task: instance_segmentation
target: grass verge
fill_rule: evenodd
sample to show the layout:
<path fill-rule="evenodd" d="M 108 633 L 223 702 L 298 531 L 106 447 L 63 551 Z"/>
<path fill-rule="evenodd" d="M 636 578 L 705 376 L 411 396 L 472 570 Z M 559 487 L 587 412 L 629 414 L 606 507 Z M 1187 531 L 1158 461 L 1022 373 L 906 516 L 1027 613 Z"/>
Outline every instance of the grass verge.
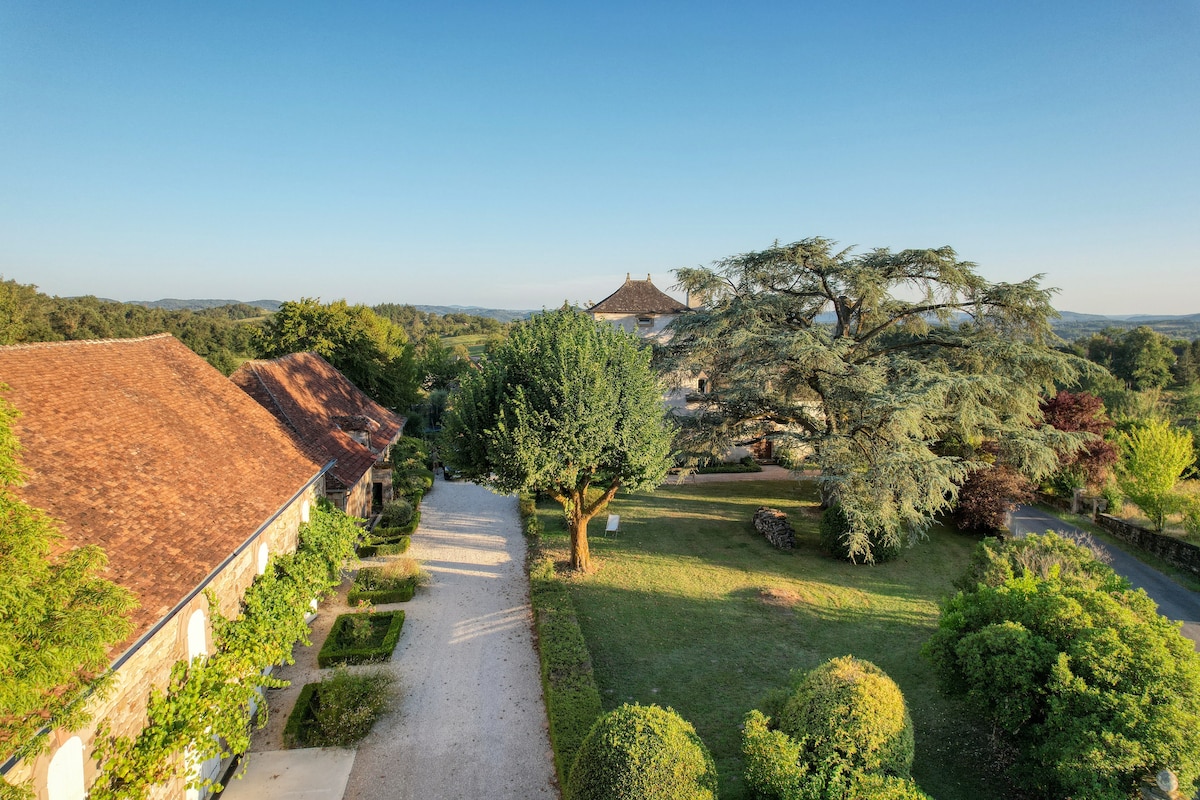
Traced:
<path fill-rule="evenodd" d="M 619 497 L 608 511 L 621 514 L 622 532 L 612 537 L 594 531 L 590 540 L 596 572 L 558 579 L 568 589 L 592 662 L 604 709 L 626 702 L 671 706 L 694 725 L 717 761 L 722 799 L 744 797 L 739 723 L 770 691 L 787 685 L 791 671 L 810 669 L 827 659 L 850 654 L 876 663 L 901 686 L 913 718 L 917 736 L 914 776 L 922 788 L 940 800 L 996 800 L 1013 796 L 995 762 L 988 732 L 967 719 L 954 702 L 940 694 L 919 649 L 937 625 L 939 602 L 965 567 L 978 539 L 940 528 L 890 563 L 856 567 L 820 553 L 818 498 L 813 484 L 789 480 L 668 485 L 651 494 Z M 752 529 L 752 514 L 762 504 L 782 509 L 797 530 L 796 550 L 779 552 Z M 537 509 L 544 531 L 542 546 L 550 558 L 566 559 L 568 543 L 557 505 Z"/>

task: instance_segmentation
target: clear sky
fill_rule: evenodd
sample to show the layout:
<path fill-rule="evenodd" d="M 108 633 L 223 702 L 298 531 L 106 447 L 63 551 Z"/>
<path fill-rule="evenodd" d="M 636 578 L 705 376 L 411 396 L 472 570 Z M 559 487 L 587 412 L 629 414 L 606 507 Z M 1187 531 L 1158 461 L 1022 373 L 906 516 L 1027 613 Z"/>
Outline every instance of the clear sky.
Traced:
<path fill-rule="evenodd" d="M 602 299 L 631 272 L 669 290 L 672 270 L 816 234 L 865 248 L 951 245 L 990 279 L 1012 281 L 1044 272 L 1061 309 L 1097 313 L 1200 313 L 1200 4 L 1197 0 L 1008 2 L 663 2 L 423 3 L 61 2 L 0 2 L 0 274 L 57 295 L 92 294 L 122 300 L 163 298 L 321 299 L 530 308 Z"/>

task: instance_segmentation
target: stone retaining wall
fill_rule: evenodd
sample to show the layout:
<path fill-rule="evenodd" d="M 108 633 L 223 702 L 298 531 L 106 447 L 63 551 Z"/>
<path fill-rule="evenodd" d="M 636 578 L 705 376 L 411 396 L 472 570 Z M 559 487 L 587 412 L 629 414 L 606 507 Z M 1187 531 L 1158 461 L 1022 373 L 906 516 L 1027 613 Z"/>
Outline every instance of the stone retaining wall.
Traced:
<path fill-rule="evenodd" d="M 1099 514 L 1095 517 L 1097 524 L 1117 537 L 1159 557 L 1179 568 L 1200 576 L 1200 547 L 1196 546 L 1173 537 L 1153 532 L 1107 514 Z"/>

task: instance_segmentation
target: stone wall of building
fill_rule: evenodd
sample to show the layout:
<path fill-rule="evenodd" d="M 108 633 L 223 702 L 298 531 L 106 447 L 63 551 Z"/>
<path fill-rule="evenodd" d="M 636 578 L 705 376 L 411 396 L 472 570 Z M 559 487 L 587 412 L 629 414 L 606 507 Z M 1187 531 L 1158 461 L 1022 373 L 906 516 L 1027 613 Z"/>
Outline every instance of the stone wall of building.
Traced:
<path fill-rule="evenodd" d="M 89 708 L 94 723 L 79 731 L 56 730 L 49 734 L 49 746 L 42 755 L 16 766 L 8 777 L 12 783 L 32 779 L 38 800 L 52 800 L 45 792 L 47 771 L 56 750 L 73 736 L 79 736 L 84 746 L 84 780 L 89 786 L 95 777 L 98 767 L 92 756 L 96 725 L 106 721 L 115 735 L 135 735 L 145 724 L 146 709 L 151 690 L 167 685 L 173 664 L 189 657 L 188 628 L 193 614 L 200 611 L 204 616 L 204 651 L 212 652 L 210 609 L 206 595 L 201 591 L 174 614 L 119 667 L 107 697 L 94 699 Z M 278 517 L 212 579 L 208 586 L 217 595 L 220 614 L 230 616 L 236 614 L 242 595 L 258 574 L 265 557 L 294 551 L 297 547 L 299 526 L 316 500 L 316 490 L 311 486 L 305 493 L 281 512 Z M 182 780 L 159 788 L 152 793 L 153 798 L 183 799 L 185 790 Z M 261 548 L 265 544 L 267 548 L 265 555 Z"/>

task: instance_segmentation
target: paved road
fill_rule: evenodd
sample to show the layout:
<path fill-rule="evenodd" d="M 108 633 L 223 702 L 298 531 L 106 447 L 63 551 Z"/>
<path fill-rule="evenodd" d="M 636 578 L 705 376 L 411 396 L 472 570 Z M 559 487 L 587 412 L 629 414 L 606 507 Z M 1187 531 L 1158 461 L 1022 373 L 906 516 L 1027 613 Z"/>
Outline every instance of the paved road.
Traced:
<path fill-rule="evenodd" d="M 1127 578 L 1135 588 L 1142 588 L 1158 604 L 1160 613 L 1171 619 L 1183 622 L 1183 634 L 1197 644 L 1200 651 L 1200 594 L 1183 587 L 1160 572 L 1148 566 L 1123 550 L 1096 540 L 1097 545 L 1104 549 L 1112 558 L 1111 565 L 1115 571 Z M 1010 529 L 1015 537 L 1030 533 L 1043 533 L 1047 530 L 1062 531 L 1078 534 L 1085 533 L 1080 528 L 1065 522 L 1042 510 L 1022 505 L 1013 512 Z"/>
<path fill-rule="evenodd" d="M 349 800 L 455 800 L 484 797 L 499 800 L 552 800 L 557 797 L 538 660 L 533 644 L 527 579 L 523 568 L 525 552 L 515 497 L 499 497 L 474 484 L 439 481 L 422 505 L 422 520 L 409 551 L 434 578 L 405 608 L 406 623 L 391 665 L 397 671 L 402 699 L 396 708 L 379 721 L 358 749 L 344 799 Z"/>

